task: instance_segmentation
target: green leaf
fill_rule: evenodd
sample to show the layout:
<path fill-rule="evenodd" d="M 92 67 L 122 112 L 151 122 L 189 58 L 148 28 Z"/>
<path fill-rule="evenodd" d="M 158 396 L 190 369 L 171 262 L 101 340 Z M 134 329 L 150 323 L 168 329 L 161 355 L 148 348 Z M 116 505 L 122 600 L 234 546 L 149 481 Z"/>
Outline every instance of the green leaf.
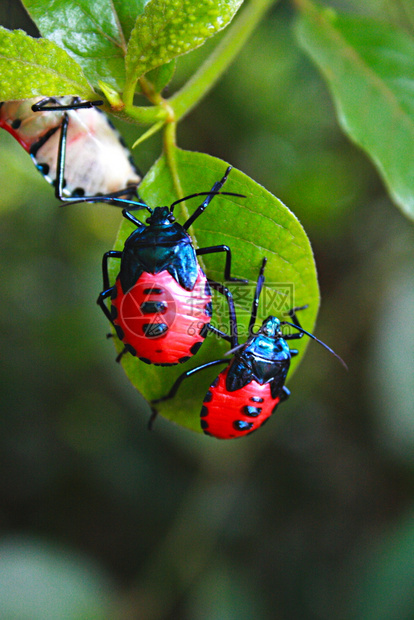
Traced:
<path fill-rule="evenodd" d="M 82 67 L 91 83 L 96 87 L 99 79 L 104 81 L 121 91 L 125 78 L 124 58 L 127 50 L 127 43 L 136 19 L 143 11 L 147 0 L 78 0 L 21 0 L 43 36 L 53 41 L 68 52 Z"/>
<path fill-rule="evenodd" d="M 265 274 L 266 282 L 259 309 L 259 320 L 271 314 L 280 315 L 293 306 L 309 304 L 309 308 L 300 314 L 304 329 L 312 331 L 318 310 L 319 298 L 315 265 L 308 238 L 295 216 L 275 197 L 240 171 L 233 168 L 223 190 L 244 194 L 247 198 L 225 197 L 217 196 L 193 226 L 199 247 L 226 244 L 232 248 L 232 275 L 251 280 L 249 285 L 229 285 L 235 300 L 241 343 L 246 339 L 246 333 L 257 276 L 263 256 L 268 258 Z M 229 348 L 228 344 L 210 334 L 195 357 L 187 363 L 172 367 L 157 367 L 145 364 L 129 354 L 124 355 L 121 362 L 127 375 L 136 388 L 149 400 L 165 395 L 178 375 L 190 368 L 222 356 Z M 211 382 L 222 368 L 218 367 L 209 371 L 203 371 L 183 383 L 175 399 L 159 405 L 159 410 L 165 417 L 193 430 L 200 431 L 199 415 L 203 398 Z M 205 154 L 176 150 L 177 172 L 184 194 L 210 190 L 214 183 L 222 177 L 227 167 L 225 162 Z M 178 198 L 171 173 L 165 158 L 161 157 L 149 172 L 140 186 L 140 195 L 151 206 L 169 205 Z M 208 276 L 218 281 L 223 281 L 224 257 L 220 254 L 204 256 L 202 264 Z M 213 324 L 224 329 L 228 328 L 227 306 L 221 295 L 216 295 L 214 305 Z M 195 198 L 176 206 L 174 213 L 180 223 L 184 223 L 201 201 Z M 125 220 L 121 225 L 114 248 L 122 251 L 125 240 L 134 228 Z M 115 281 L 119 268 L 119 261 L 113 260 L 111 266 L 111 282 Z M 309 339 L 303 338 L 295 343 L 302 353 Z M 293 368 L 303 356 L 291 360 Z M 118 351 L 124 346 L 115 338 Z"/>
<path fill-rule="evenodd" d="M 146 79 L 150 81 L 154 88 L 155 92 L 160 93 L 171 80 L 173 77 L 176 67 L 176 61 L 174 58 L 173 60 L 152 70 L 146 75 Z"/>
<path fill-rule="evenodd" d="M 340 124 L 345 132 L 370 156 L 383 178 L 392 198 L 407 216 L 414 219 L 414 169 L 412 163 L 414 159 L 414 106 L 412 94 L 414 87 L 414 40 L 405 33 L 390 26 L 365 18 L 350 17 L 317 7 L 307 0 L 299 0 L 303 12 L 298 24 L 299 41 L 320 69 L 332 92 Z"/>
<path fill-rule="evenodd" d="M 207 39 L 223 28 L 230 22 L 243 0 L 200 0 L 196 2 L 189 0 L 152 0 L 147 5 L 143 13 L 137 20 L 130 39 L 126 59 L 126 65 L 127 77 L 126 90 L 133 91 L 137 79 L 150 70 L 167 62 L 202 45 Z"/>
<path fill-rule="evenodd" d="M 114 0 L 107 3 L 109 5 L 113 5 L 113 10 L 115 11 L 119 24 L 121 24 L 123 33 L 126 41 L 128 41 L 137 19 L 144 11 L 147 4 L 150 0 Z"/>
<path fill-rule="evenodd" d="M 68 54 L 53 43 L 43 39 L 35 39 L 18 30 L 13 32 L 0 27 L 0 101 L 24 99 L 39 95 L 47 96 L 60 95 L 77 95 L 86 99 L 96 99 L 96 95 L 86 79 L 81 68 Z"/>

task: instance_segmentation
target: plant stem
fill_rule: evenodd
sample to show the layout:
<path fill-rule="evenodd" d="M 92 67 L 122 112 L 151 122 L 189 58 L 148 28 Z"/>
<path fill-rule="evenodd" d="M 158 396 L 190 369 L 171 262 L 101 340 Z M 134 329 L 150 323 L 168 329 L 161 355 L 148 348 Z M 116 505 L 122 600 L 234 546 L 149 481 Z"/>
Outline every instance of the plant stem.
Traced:
<path fill-rule="evenodd" d="M 237 55 L 268 8 L 279 0 L 251 0 L 245 9 L 232 23 L 227 34 L 211 55 L 182 89 L 175 94 L 168 102 L 174 111 L 176 120 L 183 118 L 215 84 Z"/>
<path fill-rule="evenodd" d="M 208 92 L 215 84 L 237 55 L 268 8 L 278 2 L 278 0 L 250 0 L 249 4 L 232 23 L 227 34 L 211 55 L 181 90 L 167 101 L 160 94 L 153 91 L 151 83 L 144 76 L 139 79 L 142 91 L 154 105 L 153 107 L 137 107 L 132 104 L 135 84 L 126 86 L 123 95 L 123 101 L 125 106 L 122 111 L 118 112 L 118 116 L 134 120 L 140 124 L 149 125 L 163 121 L 169 125 L 173 124 L 174 128 L 166 129 L 164 139 L 164 148 L 167 158 L 173 144 L 175 145 L 175 123 L 186 115 Z M 173 175 L 175 186 L 178 192 L 180 185 L 172 166 L 171 171 Z M 170 143 L 170 137 L 174 134 L 174 139 Z"/>
<path fill-rule="evenodd" d="M 137 83 L 137 80 L 133 80 L 126 83 L 125 84 L 123 91 L 122 99 L 125 104 L 126 107 L 132 107 L 133 105 L 133 100 Z"/>
<path fill-rule="evenodd" d="M 125 92 L 124 95 L 124 107 L 117 115 L 123 117 L 127 120 L 133 119 L 139 123 L 145 125 L 152 125 L 161 121 L 166 122 L 173 122 L 175 119 L 174 113 L 168 101 L 163 98 L 160 94 L 155 91 L 150 81 L 144 75 L 140 79 L 140 84 L 142 92 L 145 96 L 153 105 L 152 107 L 136 106 L 125 102 Z"/>
<path fill-rule="evenodd" d="M 163 137 L 163 148 L 167 163 L 171 173 L 175 190 L 179 198 L 183 197 L 183 193 L 177 168 L 175 155 L 176 151 L 176 122 L 168 122 L 165 127 Z"/>
<path fill-rule="evenodd" d="M 168 114 L 164 106 L 158 105 L 145 107 L 141 106 L 125 105 L 122 111 L 118 112 L 117 116 L 126 120 L 134 119 L 138 124 L 147 125 L 151 125 L 159 121 L 167 119 Z"/>

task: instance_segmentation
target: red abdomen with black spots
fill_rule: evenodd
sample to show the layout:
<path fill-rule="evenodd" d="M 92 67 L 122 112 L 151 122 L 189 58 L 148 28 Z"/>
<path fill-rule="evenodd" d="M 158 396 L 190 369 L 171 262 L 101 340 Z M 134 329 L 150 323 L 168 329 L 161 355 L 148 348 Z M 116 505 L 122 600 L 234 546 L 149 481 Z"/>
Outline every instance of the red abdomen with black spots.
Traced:
<path fill-rule="evenodd" d="M 212 313 L 211 292 L 204 272 L 198 266 L 198 276 L 192 291 L 185 290 L 166 270 L 156 274 L 143 272 L 133 287 L 124 295 L 118 276 L 111 299 L 111 314 L 118 336 L 124 343 L 128 351 L 140 358 L 143 362 L 159 365 L 171 365 L 185 362 L 198 351 L 207 333 Z"/>
<path fill-rule="evenodd" d="M 226 379 L 229 366 L 218 375 L 218 376 L 209 389 L 204 399 L 201 414 L 201 426 L 205 434 L 211 435 L 220 439 L 230 439 L 244 436 L 256 430 L 266 422 L 275 410 L 280 401 L 280 397 L 272 398 L 270 383 L 260 384 L 254 380 L 240 389 L 233 391 L 228 391 L 226 387 Z"/>

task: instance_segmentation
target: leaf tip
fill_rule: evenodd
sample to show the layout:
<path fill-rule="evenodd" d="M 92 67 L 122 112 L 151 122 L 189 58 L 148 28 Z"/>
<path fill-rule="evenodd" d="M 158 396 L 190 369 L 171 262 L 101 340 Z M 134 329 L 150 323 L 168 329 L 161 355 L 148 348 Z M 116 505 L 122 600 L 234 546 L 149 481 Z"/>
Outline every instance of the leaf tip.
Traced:
<path fill-rule="evenodd" d="M 125 105 L 122 99 L 120 94 L 110 85 L 103 81 L 99 80 L 98 83 L 99 88 L 101 89 L 112 108 L 119 111 L 124 109 Z"/>

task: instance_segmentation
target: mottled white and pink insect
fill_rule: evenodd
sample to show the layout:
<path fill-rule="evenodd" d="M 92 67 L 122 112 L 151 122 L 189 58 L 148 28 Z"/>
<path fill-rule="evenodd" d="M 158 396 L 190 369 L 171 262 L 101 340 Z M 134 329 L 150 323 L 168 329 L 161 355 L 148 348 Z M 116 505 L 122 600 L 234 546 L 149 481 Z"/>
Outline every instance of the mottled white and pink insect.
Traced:
<path fill-rule="evenodd" d="M 61 199 L 118 195 L 132 198 L 136 193 L 136 188 L 141 180 L 141 176 L 121 136 L 103 112 L 96 107 L 102 102 L 85 102 L 77 97 L 65 96 L 53 98 L 34 98 L 0 103 L 0 126 L 9 132 L 31 156 L 37 168 L 48 182 L 55 186 L 56 196 Z"/>

